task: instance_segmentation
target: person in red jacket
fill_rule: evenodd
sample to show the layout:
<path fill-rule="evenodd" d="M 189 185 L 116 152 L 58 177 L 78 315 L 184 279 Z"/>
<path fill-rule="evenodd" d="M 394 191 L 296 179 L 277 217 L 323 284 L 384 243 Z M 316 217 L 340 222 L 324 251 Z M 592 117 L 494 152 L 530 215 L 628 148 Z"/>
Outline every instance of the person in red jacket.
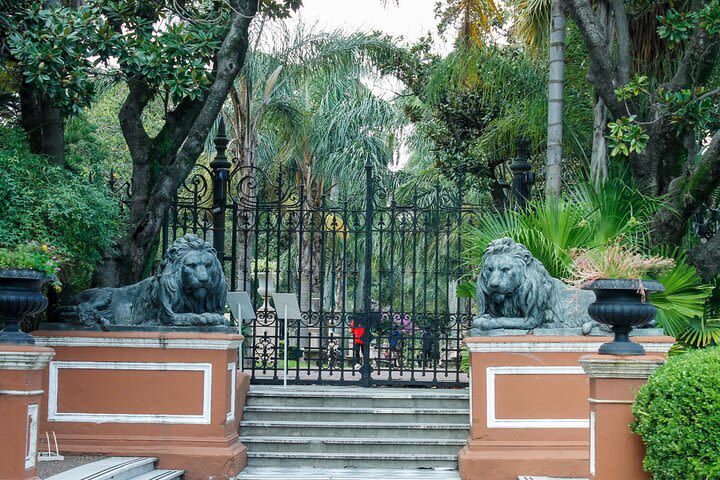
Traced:
<path fill-rule="evenodd" d="M 355 326 L 355 320 L 351 320 L 350 325 L 353 336 L 353 348 L 355 365 L 354 368 L 359 369 L 361 365 L 360 359 L 360 355 L 363 350 L 364 340 L 363 342 L 363 337 L 365 329 L 363 326 Z"/>

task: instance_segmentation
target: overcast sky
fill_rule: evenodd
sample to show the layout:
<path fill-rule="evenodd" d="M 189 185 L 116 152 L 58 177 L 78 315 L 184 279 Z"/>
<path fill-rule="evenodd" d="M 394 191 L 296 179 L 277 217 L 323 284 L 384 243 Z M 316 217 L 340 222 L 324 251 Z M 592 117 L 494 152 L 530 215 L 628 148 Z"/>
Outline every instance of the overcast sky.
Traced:
<path fill-rule="evenodd" d="M 399 0 L 399 6 L 388 0 L 385 7 L 382 0 L 303 0 L 303 4 L 298 12 L 290 22 L 296 22 L 298 17 L 308 24 L 316 23 L 321 30 L 341 28 L 350 31 L 363 30 L 367 31 L 380 30 L 394 36 L 403 36 L 408 40 L 413 41 L 430 32 L 436 37 L 436 26 L 437 22 L 434 15 L 434 7 L 437 0 Z M 447 53 L 447 45 L 441 44 L 437 48 L 440 53 Z"/>

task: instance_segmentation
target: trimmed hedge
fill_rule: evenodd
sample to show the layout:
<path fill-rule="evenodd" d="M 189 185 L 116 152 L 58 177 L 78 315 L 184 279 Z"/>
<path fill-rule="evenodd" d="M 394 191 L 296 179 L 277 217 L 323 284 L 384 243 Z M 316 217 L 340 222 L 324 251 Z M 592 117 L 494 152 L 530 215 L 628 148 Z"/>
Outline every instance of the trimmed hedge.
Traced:
<path fill-rule="evenodd" d="M 653 475 L 653 480 L 703 480 L 720 478 L 720 346 L 706 349 L 691 351 L 683 355 L 671 357 L 666 364 L 657 369 L 637 394 L 632 410 L 636 420 L 631 426 L 632 430 L 641 436 L 647 447 L 644 468 Z"/>

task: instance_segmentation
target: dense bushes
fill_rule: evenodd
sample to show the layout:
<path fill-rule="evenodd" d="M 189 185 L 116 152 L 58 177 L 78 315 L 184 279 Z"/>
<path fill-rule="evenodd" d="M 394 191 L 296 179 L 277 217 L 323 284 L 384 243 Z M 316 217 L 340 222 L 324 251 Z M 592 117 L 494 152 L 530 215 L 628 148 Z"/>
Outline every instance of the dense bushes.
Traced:
<path fill-rule="evenodd" d="M 681 356 L 673 357 L 653 374 L 637 395 L 633 410 L 636 421 L 631 428 L 642 437 L 648 448 L 644 462 L 645 469 L 653 474 L 653 480 L 700 480 L 720 478 L 720 349 L 714 347 L 704 350 L 697 350 Z"/>
<path fill-rule="evenodd" d="M 10 247 L 31 241 L 46 243 L 55 247 L 69 260 L 61 275 L 65 287 L 85 288 L 103 250 L 110 246 L 119 221 L 119 207 L 100 178 L 97 183 L 90 183 L 85 176 L 50 164 L 43 157 L 29 153 L 22 131 L 18 129 L 1 129 L 0 134 L 0 247 Z"/>

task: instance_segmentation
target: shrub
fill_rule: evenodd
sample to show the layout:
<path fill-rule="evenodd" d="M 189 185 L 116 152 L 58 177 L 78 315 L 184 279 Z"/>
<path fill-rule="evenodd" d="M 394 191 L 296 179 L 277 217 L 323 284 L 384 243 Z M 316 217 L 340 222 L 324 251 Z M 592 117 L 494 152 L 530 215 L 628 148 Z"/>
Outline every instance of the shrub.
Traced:
<path fill-rule="evenodd" d="M 652 474 L 654 480 L 703 480 L 720 478 L 720 374 L 720 349 L 714 347 L 703 350 L 692 351 L 684 355 L 671 358 L 651 376 L 648 382 L 640 389 L 633 406 L 633 413 L 636 420 L 631 426 L 632 430 L 641 436 L 647 447 L 644 468 Z"/>
<path fill-rule="evenodd" d="M 66 259 L 62 273 L 64 285 L 79 288 L 86 287 L 103 250 L 111 246 L 119 221 L 119 206 L 102 181 L 91 182 L 84 176 L 51 164 L 43 157 L 29 152 L 22 132 L 18 129 L 2 129 L 0 133 L 0 247 L 14 249 L 29 242 L 53 245 Z"/>

